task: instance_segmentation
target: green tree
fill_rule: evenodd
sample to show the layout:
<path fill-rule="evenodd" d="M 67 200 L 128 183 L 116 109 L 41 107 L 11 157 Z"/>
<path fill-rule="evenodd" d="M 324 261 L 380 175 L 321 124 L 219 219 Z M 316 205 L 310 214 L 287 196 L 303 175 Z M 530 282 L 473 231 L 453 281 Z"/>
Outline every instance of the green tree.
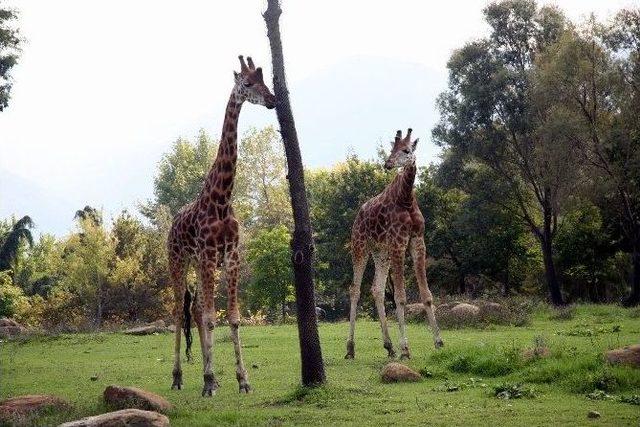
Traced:
<path fill-rule="evenodd" d="M 579 149 L 588 166 L 589 183 L 605 197 L 607 205 L 616 207 L 616 221 L 620 223 L 626 249 L 631 253 L 634 267 L 634 272 L 631 279 L 631 292 L 627 302 L 631 304 L 640 304 L 640 137 L 640 14 L 639 10 L 623 10 L 618 14 L 611 27 L 605 28 L 592 19 L 577 30 L 568 29 L 556 44 L 550 47 L 538 60 L 538 71 L 534 76 L 536 84 L 546 93 L 552 91 L 553 96 L 548 97 L 553 109 L 559 112 L 564 122 L 562 130 Z"/>
<path fill-rule="evenodd" d="M 507 0 L 490 4 L 484 11 L 485 18 L 491 27 L 490 38 L 470 43 L 454 53 L 449 62 L 449 89 L 440 96 L 438 103 L 442 118 L 432 134 L 437 142 L 446 149 L 478 161 L 487 166 L 508 185 L 509 193 L 517 202 L 518 209 L 514 211 L 539 241 L 544 258 L 546 280 L 552 302 L 561 305 L 563 301 L 553 257 L 553 242 L 559 218 L 568 195 L 575 185 L 579 168 L 575 167 L 578 159 L 576 149 L 564 132 L 563 126 L 570 126 L 549 101 L 553 94 L 536 91 L 531 81 L 531 74 L 535 67 L 535 58 L 557 40 L 566 26 L 564 17 L 557 9 L 549 7 L 537 8 L 535 2 L 530 0 Z"/>
<path fill-rule="evenodd" d="M 15 26 L 15 22 L 18 16 L 17 11 L 8 8 L 0 3 L 0 112 L 4 110 L 8 105 L 10 97 L 10 92 L 12 87 L 11 70 L 17 63 L 21 41 L 17 30 Z"/>
<path fill-rule="evenodd" d="M 242 137 L 240 142 L 236 184 L 234 191 L 234 206 L 242 223 L 247 230 L 273 227 L 281 224 L 292 228 L 291 206 L 287 190 L 285 159 L 283 147 L 280 137 L 274 128 L 270 126 L 260 130 L 252 128 Z"/>
<path fill-rule="evenodd" d="M 176 214 L 180 208 L 194 200 L 199 194 L 202 189 L 204 181 L 213 162 L 218 145 L 205 131 L 201 130 L 194 144 L 185 139 L 180 138 L 174 143 L 170 152 L 164 155 L 159 164 L 157 174 L 154 180 L 155 201 L 143 206 L 141 211 L 147 216 L 151 216 L 157 204 L 168 206 L 172 215 Z"/>
<path fill-rule="evenodd" d="M 109 274 L 115 259 L 115 245 L 113 240 L 102 225 L 97 224 L 90 218 L 78 219 L 79 232 L 70 236 L 65 245 L 64 263 L 63 267 L 64 275 L 62 279 L 64 288 L 79 297 L 82 305 L 87 311 L 87 317 L 93 320 L 94 324 L 99 327 L 102 321 L 107 293 Z"/>
<path fill-rule="evenodd" d="M 290 244 L 291 236 L 287 228 L 281 224 L 269 230 L 265 229 L 258 231 L 253 239 L 247 243 L 247 257 L 251 267 L 251 276 L 248 301 L 249 305 L 252 309 L 259 309 L 267 306 L 273 314 L 280 307 L 283 321 L 285 320 L 287 303 L 293 301 L 294 292 L 293 283 L 293 275 L 290 256 Z"/>
<path fill-rule="evenodd" d="M 353 273 L 349 248 L 352 224 L 359 209 L 364 202 L 382 191 L 391 179 L 391 174 L 384 171 L 380 165 L 371 161 L 363 161 L 351 155 L 346 161 L 328 169 L 320 169 L 307 172 L 307 181 L 311 220 L 314 227 L 314 240 L 317 252 L 316 272 L 320 299 L 338 309 L 346 311 L 348 303 L 348 287 L 351 282 Z"/>
<path fill-rule="evenodd" d="M 13 263 L 16 259 L 23 244 L 28 244 L 29 246 L 33 246 L 33 237 L 31 231 L 34 225 L 32 220 L 29 216 L 25 216 L 18 220 L 13 219 L 10 230 L 1 235 L 0 236 L 0 271 L 3 271 L 11 269 Z"/>

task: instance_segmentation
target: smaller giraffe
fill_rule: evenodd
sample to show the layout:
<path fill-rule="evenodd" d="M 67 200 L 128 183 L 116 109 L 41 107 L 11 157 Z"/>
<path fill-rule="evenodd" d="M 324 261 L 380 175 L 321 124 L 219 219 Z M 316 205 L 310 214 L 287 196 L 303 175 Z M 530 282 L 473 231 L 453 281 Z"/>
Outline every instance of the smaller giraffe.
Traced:
<path fill-rule="evenodd" d="M 400 334 L 401 358 L 410 358 L 404 314 L 406 302 L 406 295 L 404 281 L 404 262 L 407 246 L 410 250 L 421 299 L 427 314 L 427 319 L 433 333 L 435 347 L 440 348 L 443 344 L 434 314 L 432 295 L 428 287 L 426 273 L 426 249 L 424 239 L 424 218 L 419 209 L 413 189 L 416 174 L 415 151 L 418 140 L 411 141 L 412 129 L 408 129 L 406 136 L 402 138 L 402 132 L 398 130 L 389 156 L 384 165 L 386 169 L 403 168 L 389 185 L 379 194 L 363 204 L 357 215 L 352 228 L 351 244 L 353 267 L 353 282 L 350 288 L 350 327 L 346 358 L 350 359 L 355 357 L 354 335 L 357 306 L 359 300 L 362 278 L 369 255 L 373 257 L 375 268 L 373 284 L 371 289 L 381 325 L 384 347 L 388 352 L 389 357 L 396 357 L 388 331 L 384 303 L 384 291 L 390 268 Z"/>

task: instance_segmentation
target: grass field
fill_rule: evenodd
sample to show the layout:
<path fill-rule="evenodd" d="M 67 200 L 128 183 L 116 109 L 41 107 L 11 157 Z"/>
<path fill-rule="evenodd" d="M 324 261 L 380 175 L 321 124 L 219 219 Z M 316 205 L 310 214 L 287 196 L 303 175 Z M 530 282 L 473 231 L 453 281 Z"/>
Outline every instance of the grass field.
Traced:
<path fill-rule="evenodd" d="M 33 420 L 35 424 L 48 425 L 106 411 L 100 397 L 106 385 L 113 384 L 137 386 L 161 394 L 176 406 L 168 415 L 174 426 L 215 425 L 486 425 L 639 425 L 640 405 L 620 401 L 620 396 L 640 395 L 640 370 L 627 367 L 610 367 L 602 361 L 603 350 L 640 342 L 640 319 L 636 311 L 610 306 L 580 306 L 571 320 L 550 320 L 550 311 L 542 310 L 536 313 L 530 325 L 522 327 L 495 326 L 483 329 L 443 330 L 445 347 L 437 352 L 433 347 L 430 333 L 423 324 L 411 324 L 408 329 L 412 358 L 407 364 L 425 375 L 423 382 L 407 384 L 382 384 L 379 370 L 388 360 L 382 347 L 378 322 L 360 320 L 356 330 L 356 360 L 343 360 L 348 324 L 321 324 L 320 331 L 328 378 L 326 387 L 308 390 L 299 387 L 299 358 L 297 334 L 295 325 L 245 327 L 241 329 L 245 359 L 254 391 L 251 395 L 239 395 L 235 376 L 233 351 L 227 327 L 216 328 L 215 371 L 221 386 L 214 398 L 200 398 L 202 377 L 199 350 L 194 342 L 195 363 L 184 364 L 185 387 L 180 391 L 170 391 L 172 363 L 172 334 L 132 337 L 116 333 L 83 334 L 33 338 L 28 340 L 0 344 L 0 398 L 33 393 L 52 393 L 68 399 L 74 408 L 63 413 L 50 413 Z M 522 383 L 525 389 L 533 389 L 533 396 L 516 399 L 496 399 L 494 388 L 504 383 Z M 534 342 L 546 345 L 550 351 L 549 357 L 528 359 L 521 357 L 523 349 L 534 346 Z M 595 401 L 586 395 L 598 388 L 611 396 Z M 590 410 L 600 411 L 600 419 L 587 419 Z M 397 341 L 397 327 L 392 323 L 393 340 Z"/>

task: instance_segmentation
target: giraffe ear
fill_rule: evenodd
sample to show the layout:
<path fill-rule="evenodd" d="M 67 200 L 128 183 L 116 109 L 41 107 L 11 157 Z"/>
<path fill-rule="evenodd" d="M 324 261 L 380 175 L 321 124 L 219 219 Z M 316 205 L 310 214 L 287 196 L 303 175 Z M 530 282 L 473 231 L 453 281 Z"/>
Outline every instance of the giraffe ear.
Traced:
<path fill-rule="evenodd" d="M 240 74 L 234 71 L 233 74 L 234 72 L 234 81 L 237 83 L 238 82 L 240 78 Z"/>
<path fill-rule="evenodd" d="M 419 140 L 419 138 L 417 138 L 412 144 L 412 151 L 415 151 L 417 144 Z"/>

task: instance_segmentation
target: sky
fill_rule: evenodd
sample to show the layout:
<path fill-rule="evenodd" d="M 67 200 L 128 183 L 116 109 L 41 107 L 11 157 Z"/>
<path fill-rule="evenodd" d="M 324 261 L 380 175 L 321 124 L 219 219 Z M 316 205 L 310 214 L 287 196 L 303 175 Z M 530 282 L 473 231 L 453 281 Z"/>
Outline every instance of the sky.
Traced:
<path fill-rule="evenodd" d="M 0 114 L 0 218 L 30 214 L 41 232 L 63 234 L 72 228 L 73 213 L 87 204 L 103 209 L 107 218 L 126 208 L 135 212 L 136 204 L 153 196 L 153 178 L 159 160 L 178 137 L 194 137 L 202 128 L 217 138 L 228 96 L 233 84 L 232 71 L 238 69 L 237 54 L 249 55 L 264 69 L 267 83 L 271 80 L 270 53 L 262 13 L 266 7 L 266 0 L 164 1 L 4 0 L 21 12 L 18 24 L 25 43 L 20 61 L 13 71 L 14 84 L 10 106 Z M 281 26 L 288 81 L 305 164 L 309 167 L 331 166 L 353 152 L 364 158 L 373 158 L 377 144 L 390 140 L 396 129 L 410 127 L 421 140 L 417 163 L 424 165 L 437 160 L 438 151 L 429 136 L 436 119 L 435 98 L 446 86 L 446 63 L 453 50 L 488 33 L 481 14 L 487 0 L 411 1 L 283 0 Z M 593 13 L 604 19 L 622 7 L 638 6 L 638 0 L 560 0 L 555 3 L 574 21 Z M 251 105 L 244 108 L 240 120 L 240 132 L 252 126 L 277 125 L 274 111 Z"/>

